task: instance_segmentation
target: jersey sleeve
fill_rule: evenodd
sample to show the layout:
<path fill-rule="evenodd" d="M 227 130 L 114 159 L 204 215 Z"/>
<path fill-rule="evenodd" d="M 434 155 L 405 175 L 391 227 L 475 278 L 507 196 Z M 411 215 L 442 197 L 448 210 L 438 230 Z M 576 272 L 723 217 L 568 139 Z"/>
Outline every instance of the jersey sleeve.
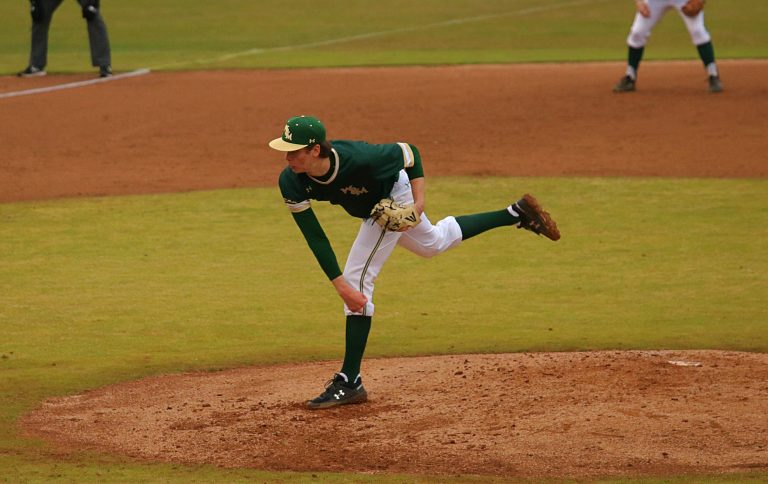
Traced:
<path fill-rule="evenodd" d="M 311 208 L 311 204 L 309 198 L 304 195 L 300 182 L 293 172 L 286 168 L 280 175 L 279 180 L 279 187 L 284 201 L 289 210 L 293 213 L 299 213 Z"/>
<path fill-rule="evenodd" d="M 424 177 L 424 172 L 420 153 L 416 146 L 410 144 L 406 144 L 413 158 L 413 162 L 410 166 L 406 166 L 405 169 L 409 180 Z"/>
<path fill-rule="evenodd" d="M 312 209 L 309 208 L 299 212 L 293 212 L 293 217 L 319 264 L 329 280 L 333 280 L 342 274 L 334 252 L 329 241 Z"/>

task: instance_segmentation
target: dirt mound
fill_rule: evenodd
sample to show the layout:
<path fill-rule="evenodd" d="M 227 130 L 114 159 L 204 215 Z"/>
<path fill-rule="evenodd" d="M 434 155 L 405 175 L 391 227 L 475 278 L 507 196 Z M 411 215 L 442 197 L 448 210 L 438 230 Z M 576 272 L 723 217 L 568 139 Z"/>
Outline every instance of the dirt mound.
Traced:
<path fill-rule="evenodd" d="M 428 474 L 471 474 L 528 477 L 582 477 L 612 475 L 670 475 L 686 473 L 724 473 L 768 468 L 768 355 L 717 351 L 637 351 L 614 352 L 466 355 L 366 360 L 364 367 L 369 403 L 319 411 L 307 410 L 302 403 L 322 390 L 321 384 L 337 367 L 332 362 L 164 376 L 124 383 L 73 396 L 51 399 L 22 420 L 26 433 L 55 442 L 63 449 L 95 449 L 150 460 L 278 470 L 378 472 Z"/>

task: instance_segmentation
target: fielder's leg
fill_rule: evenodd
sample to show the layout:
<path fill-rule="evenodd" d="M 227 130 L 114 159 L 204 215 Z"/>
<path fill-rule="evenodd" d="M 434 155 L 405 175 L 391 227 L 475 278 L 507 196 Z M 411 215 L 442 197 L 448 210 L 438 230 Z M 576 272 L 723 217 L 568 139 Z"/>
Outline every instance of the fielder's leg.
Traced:
<path fill-rule="evenodd" d="M 669 6 L 657 0 L 650 0 L 647 2 L 648 10 L 648 17 L 644 16 L 641 12 L 636 12 L 627 40 L 628 49 L 627 64 L 625 74 L 613 88 L 613 92 L 628 92 L 635 91 L 639 67 L 644 52 L 644 48 L 651 34 L 653 28 L 661 18 Z"/>
<path fill-rule="evenodd" d="M 678 10 L 678 12 L 685 24 L 691 38 L 692 43 L 696 46 L 698 54 L 707 72 L 710 92 L 722 92 L 722 87 L 717 66 L 715 60 L 714 48 L 712 43 L 711 36 L 705 26 L 704 21 L 704 12 L 702 11 L 694 17 L 689 17 Z"/>

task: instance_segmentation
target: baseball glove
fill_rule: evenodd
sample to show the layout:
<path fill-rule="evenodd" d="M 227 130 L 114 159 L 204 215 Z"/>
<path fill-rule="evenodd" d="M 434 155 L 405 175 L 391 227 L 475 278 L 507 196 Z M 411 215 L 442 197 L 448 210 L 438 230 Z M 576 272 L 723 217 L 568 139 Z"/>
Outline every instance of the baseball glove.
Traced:
<path fill-rule="evenodd" d="M 704 9 L 705 0 L 688 0 L 684 6 L 681 9 L 685 15 L 690 17 L 694 17 L 700 13 Z"/>
<path fill-rule="evenodd" d="M 420 216 L 412 205 L 406 205 L 400 204 L 390 199 L 383 199 L 373 207 L 369 217 L 380 225 L 383 229 L 391 231 L 401 231 L 407 228 L 415 226 L 420 222 Z"/>

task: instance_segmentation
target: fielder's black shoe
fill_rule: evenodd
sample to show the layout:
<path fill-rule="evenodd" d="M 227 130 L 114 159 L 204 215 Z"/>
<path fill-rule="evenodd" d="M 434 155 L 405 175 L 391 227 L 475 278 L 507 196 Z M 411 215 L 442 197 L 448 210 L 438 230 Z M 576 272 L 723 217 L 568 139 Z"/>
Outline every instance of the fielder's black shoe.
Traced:
<path fill-rule="evenodd" d="M 326 383 L 325 391 L 317 397 L 307 402 L 308 409 L 323 409 L 340 405 L 362 403 L 367 401 L 367 393 L 362 383 L 362 379 L 358 378 L 356 382 L 351 384 L 340 374 L 335 374 L 333 378 Z"/>
<path fill-rule="evenodd" d="M 720 92 L 722 92 L 723 89 L 722 84 L 719 78 L 719 76 L 716 76 L 710 75 L 708 79 L 709 89 L 708 87 L 709 92 L 715 93 Z"/>
<path fill-rule="evenodd" d="M 99 77 L 102 78 L 112 77 L 112 75 L 113 75 L 111 66 L 107 65 L 105 66 L 100 66 L 99 71 Z"/>
<path fill-rule="evenodd" d="M 536 199 L 531 194 L 526 194 L 511 207 L 519 214 L 520 220 L 516 227 L 531 231 L 538 235 L 543 235 L 551 240 L 556 241 L 560 239 L 560 234 L 555 221 L 551 219 L 549 213 L 543 210 Z"/>
<path fill-rule="evenodd" d="M 42 68 L 30 65 L 25 69 L 17 74 L 18 77 L 40 77 L 46 75 L 46 71 Z"/>
<path fill-rule="evenodd" d="M 626 74 L 625 76 L 621 78 L 619 82 L 613 87 L 613 92 L 628 92 L 635 91 L 635 87 L 636 81 Z"/>

